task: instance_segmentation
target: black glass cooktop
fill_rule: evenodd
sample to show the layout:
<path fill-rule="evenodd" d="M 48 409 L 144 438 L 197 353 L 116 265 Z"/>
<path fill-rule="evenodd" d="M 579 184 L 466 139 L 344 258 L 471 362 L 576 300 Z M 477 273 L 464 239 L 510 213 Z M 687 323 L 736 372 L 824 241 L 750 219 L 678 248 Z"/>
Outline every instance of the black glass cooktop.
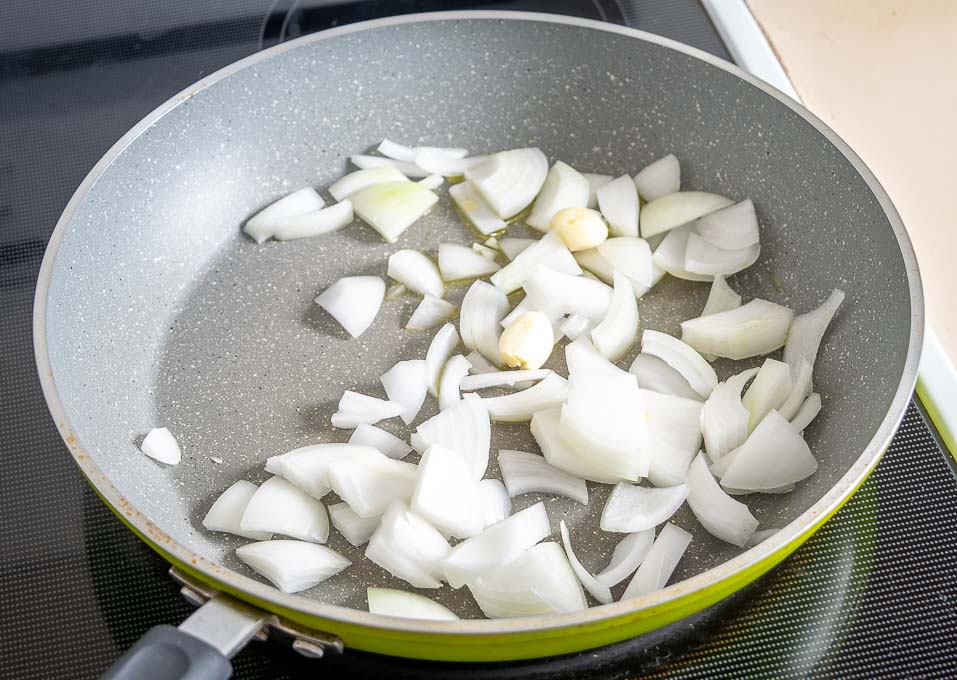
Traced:
<path fill-rule="evenodd" d="M 100 0 L 5 0 L 0 3 L 0 463 L 0 678 L 92 678 L 153 624 L 181 621 L 191 611 L 166 573 L 167 565 L 120 524 L 83 482 L 49 418 L 35 373 L 31 336 L 32 299 L 40 258 L 58 215 L 85 174 L 117 138 L 155 106 L 202 76 L 264 47 L 328 27 L 386 15 L 443 9 L 494 8 L 564 13 L 634 26 L 730 57 L 697 0 L 530 0 L 526 2 L 440 2 L 432 0 L 163 0 L 117 3 Z M 655 635 L 570 657 L 496 666 L 452 666 L 391 659 L 349 651 L 337 658 L 306 660 L 276 643 L 255 643 L 233 660 L 238 679 L 327 677 L 539 678 L 712 677 L 924 677 L 957 675 L 957 482 L 951 462 L 915 404 L 874 476 L 831 523 L 775 571 L 719 607 Z"/>

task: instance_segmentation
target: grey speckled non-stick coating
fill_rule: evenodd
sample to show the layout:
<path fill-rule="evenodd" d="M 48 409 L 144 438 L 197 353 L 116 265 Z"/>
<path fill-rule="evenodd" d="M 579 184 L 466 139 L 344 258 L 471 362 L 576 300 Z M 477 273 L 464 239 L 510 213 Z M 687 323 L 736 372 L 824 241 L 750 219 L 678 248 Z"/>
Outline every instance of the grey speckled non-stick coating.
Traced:
<path fill-rule="evenodd" d="M 231 74 L 173 108 L 127 147 L 81 202 L 63 237 L 50 284 L 47 335 L 52 371 L 66 413 L 92 459 L 129 500 L 180 544 L 241 571 L 231 551 L 242 541 L 205 531 L 200 521 L 215 496 L 239 477 L 262 482 L 265 458 L 307 443 L 345 441 L 350 433 L 332 429 L 328 419 L 344 388 L 383 396 L 377 377 L 398 359 L 423 356 L 431 336 L 402 330 L 416 300 L 387 301 L 369 332 L 353 341 L 311 300 L 343 274 L 385 274 L 387 255 L 406 246 L 434 253 L 437 243 L 474 241 L 446 198 L 392 246 L 360 222 L 322 238 L 257 245 L 239 233 L 242 222 L 264 205 L 307 184 L 323 189 L 348 170 L 347 156 L 372 149 L 384 136 L 410 144 L 466 146 L 473 154 L 533 145 L 583 171 L 630 175 L 669 151 L 681 158 L 683 187 L 754 200 L 762 227 L 762 255 L 754 267 L 730 281 L 746 298 L 763 297 L 806 312 L 839 286 L 848 294 L 817 363 L 814 388 L 824 396 L 824 411 L 806 433 L 821 469 L 791 495 L 748 498 L 764 529 L 783 526 L 812 505 L 847 471 L 874 435 L 901 382 L 913 311 L 901 247 L 877 199 L 843 154 L 793 111 L 733 74 L 665 46 L 591 28 L 535 22 L 476 19 L 387 26 L 301 45 Z M 590 484 L 591 502 L 586 509 L 566 500 L 546 500 L 552 521 L 567 518 L 579 556 L 592 571 L 605 565 L 615 538 L 596 531 L 606 488 Z M 698 315 L 708 287 L 668 278 L 641 303 L 642 327 L 676 333 L 679 320 Z M 305 594 L 326 602 L 364 608 L 365 585 L 404 585 L 361 558 L 361 552 L 335 536 L 330 543 L 356 562 L 351 568 Z M 677 577 L 700 573 L 739 552 L 699 530 L 686 509 L 675 520 L 696 536 Z M 185 451 L 181 465 L 165 468 L 142 455 L 135 444 L 156 426 L 169 426 Z M 525 425 L 496 426 L 493 446 L 537 450 Z M 431 593 L 464 617 L 479 613 L 465 590 Z M 403 437 L 409 431 L 391 420 L 384 426 Z M 539 499 L 521 496 L 517 509 Z"/>

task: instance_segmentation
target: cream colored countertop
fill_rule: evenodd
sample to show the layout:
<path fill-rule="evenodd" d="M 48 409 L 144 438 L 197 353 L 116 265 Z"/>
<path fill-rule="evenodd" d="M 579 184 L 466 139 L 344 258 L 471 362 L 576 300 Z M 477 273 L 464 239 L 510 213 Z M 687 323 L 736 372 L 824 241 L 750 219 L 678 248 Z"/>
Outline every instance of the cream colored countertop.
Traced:
<path fill-rule="evenodd" d="M 751 10 L 768 37 L 805 105 L 841 135 L 871 168 L 893 199 L 915 246 L 923 279 L 929 319 L 953 362 L 957 363 L 957 0 L 747 0 Z"/>

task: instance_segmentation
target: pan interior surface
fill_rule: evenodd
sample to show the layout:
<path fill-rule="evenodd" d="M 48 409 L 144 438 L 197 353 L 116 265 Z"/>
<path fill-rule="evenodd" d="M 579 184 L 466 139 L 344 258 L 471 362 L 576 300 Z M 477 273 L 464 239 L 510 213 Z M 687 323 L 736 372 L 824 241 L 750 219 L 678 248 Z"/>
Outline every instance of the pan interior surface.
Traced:
<path fill-rule="evenodd" d="M 907 353 L 912 313 L 905 265 L 896 236 L 876 197 L 843 154 L 795 112 L 731 73 L 661 45 L 593 28 L 549 23 L 475 18 L 385 26 L 306 43 L 250 65 L 185 99 L 134 140 L 94 184 L 64 233 L 50 284 L 47 341 L 54 379 L 62 404 L 88 455 L 125 497 L 179 544 L 231 569 L 250 574 L 232 555 L 242 540 L 206 532 L 200 523 L 211 502 L 235 479 L 263 480 L 265 458 L 308 443 L 346 441 L 350 432 L 332 430 L 328 420 L 344 388 L 383 397 L 377 377 L 401 358 L 423 357 L 431 336 L 402 330 L 417 300 L 386 301 L 370 331 L 353 341 L 311 300 L 341 275 L 384 274 L 387 255 L 403 247 L 433 252 L 439 242 L 469 243 L 475 240 L 446 198 L 392 246 L 360 222 L 331 235 L 294 242 L 257 245 L 239 233 L 249 215 L 284 194 L 310 184 L 322 189 L 347 171 L 347 156 L 372 149 L 384 136 L 409 144 L 465 146 L 474 154 L 533 145 L 583 171 L 630 175 L 669 151 L 681 158 L 683 187 L 754 200 L 763 229 L 761 259 L 730 282 L 745 298 L 762 297 L 807 312 L 838 286 L 848 294 L 815 367 L 815 390 L 823 394 L 824 410 L 806 434 L 821 468 L 792 494 L 747 499 L 764 529 L 784 526 L 822 497 L 853 464 L 874 435 L 895 397 Z M 567 519 L 578 555 L 592 572 L 604 567 L 617 537 L 597 531 L 607 487 L 590 484 L 591 502 L 586 508 L 564 499 L 546 499 L 551 520 Z M 353 560 L 354 566 L 304 594 L 319 601 L 364 609 L 366 585 L 408 587 L 362 558 L 362 552 L 335 535 L 329 544 Z M 642 326 L 677 334 L 679 321 L 699 314 L 708 286 L 668 278 L 641 303 Z M 696 536 L 675 578 L 699 574 L 740 552 L 703 532 L 685 507 L 674 520 Z M 145 432 L 157 426 L 169 426 L 183 448 L 183 463 L 167 468 L 144 457 L 136 448 Z M 526 425 L 494 426 L 492 461 L 499 447 L 537 451 Z M 428 592 L 464 618 L 480 615 L 465 589 Z M 528 495 L 514 500 L 517 510 L 540 499 Z M 383 425 L 403 437 L 409 432 L 391 421 Z M 726 377 L 732 366 L 718 363 L 719 376 Z M 457 302 L 465 289 L 450 291 Z"/>

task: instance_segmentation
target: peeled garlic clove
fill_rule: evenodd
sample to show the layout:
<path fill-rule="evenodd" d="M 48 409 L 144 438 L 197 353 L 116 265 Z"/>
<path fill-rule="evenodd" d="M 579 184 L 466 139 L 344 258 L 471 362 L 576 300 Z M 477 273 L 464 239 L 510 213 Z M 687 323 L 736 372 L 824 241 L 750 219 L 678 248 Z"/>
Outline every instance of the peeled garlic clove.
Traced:
<path fill-rule="evenodd" d="M 530 311 L 520 316 L 502 332 L 499 343 L 499 352 L 502 359 L 508 366 L 525 369 L 538 369 L 546 362 L 552 351 L 554 344 L 554 336 L 551 323 L 545 314 L 535 311 Z"/>
<path fill-rule="evenodd" d="M 568 249 L 573 252 L 584 250 L 595 247 L 605 241 L 608 235 L 608 228 L 600 213 L 591 209 L 575 207 L 561 209 L 555 214 L 550 223 L 550 228 L 558 232 Z"/>

